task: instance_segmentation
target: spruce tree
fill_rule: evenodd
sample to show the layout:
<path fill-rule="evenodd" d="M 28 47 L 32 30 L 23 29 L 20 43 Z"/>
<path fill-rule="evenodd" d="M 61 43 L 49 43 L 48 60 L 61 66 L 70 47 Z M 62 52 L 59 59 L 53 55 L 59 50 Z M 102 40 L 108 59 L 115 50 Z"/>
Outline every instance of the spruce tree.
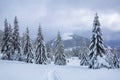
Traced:
<path fill-rule="evenodd" d="M 33 61 L 34 56 L 33 55 L 32 47 L 31 40 L 29 36 L 29 29 L 27 27 L 26 35 L 25 36 L 25 40 L 24 51 L 25 61 L 28 63 L 32 63 Z"/>
<path fill-rule="evenodd" d="M 91 41 L 89 49 L 90 49 L 89 58 L 89 68 L 94 68 L 92 69 L 96 68 L 96 69 L 100 68 L 103 64 L 102 61 L 100 64 L 99 60 L 102 59 L 103 59 L 105 53 L 103 41 L 101 30 L 100 25 L 100 23 L 98 19 L 99 18 L 97 14 L 98 13 L 96 13 L 93 24 L 93 28 L 92 33 Z"/>
<path fill-rule="evenodd" d="M 113 50 L 112 48 L 108 46 L 106 49 L 106 55 L 107 53 L 106 57 L 106 61 L 109 63 L 110 67 L 108 68 L 116 69 L 114 68 L 119 68 L 120 67 L 119 64 L 119 54 L 117 50 L 117 49 L 114 48 Z"/>
<path fill-rule="evenodd" d="M 80 47 L 76 47 L 72 49 L 73 57 L 79 57 L 80 59 L 79 54 L 80 56 Z"/>
<path fill-rule="evenodd" d="M 120 68 L 119 61 L 119 53 L 117 49 L 115 47 L 113 50 L 114 57 L 113 55 L 113 62 L 114 68 Z"/>
<path fill-rule="evenodd" d="M 60 34 L 60 32 L 58 32 L 56 43 L 56 49 L 55 56 L 55 60 L 54 64 L 57 65 L 66 65 L 66 61 L 64 52 L 64 48 Z"/>
<path fill-rule="evenodd" d="M 8 19 L 5 19 L 4 24 L 4 32 L 2 40 L 2 45 L 1 43 L 2 48 L 1 46 L 2 59 L 9 60 L 10 60 L 9 46 L 9 26 L 7 20 Z"/>
<path fill-rule="evenodd" d="M 17 18 L 16 16 L 14 20 L 14 25 L 13 38 L 13 60 L 20 60 L 21 62 L 21 49 L 20 42 L 19 29 Z"/>
<path fill-rule="evenodd" d="M 85 41 L 83 39 L 81 51 L 81 57 L 80 55 L 81 58 L 80 65 L 86 65 L 84 66 L 88 65 L 88 54 L 89 50 L 87 46 Z"/>
<path fill-rule="evenodd" d="M 25 41 L 26 34 L 24 33 L 23 32 L 21 39 L 21 43 L 22 51 L 24 49 Z"/>
<path fill-rule="evenodd" d="M 37 44 L 35 54 L 35 63 L 38 64 L 46 64 L 47 62 L 47 56 L 45 44 L 42 33 L 42 32 L 40 25 L 38 29 L 38 34 L 36 42 L 37 42 Z"/>
<path fill-rule="evenodd" d="M 12 60 L 13 48 L 13 35 L 11 25 L 9 23 L 9 29 L 8 27 L 9 31 L 9 38 L 8 49 L 10 56 L 10 60 Z"/>

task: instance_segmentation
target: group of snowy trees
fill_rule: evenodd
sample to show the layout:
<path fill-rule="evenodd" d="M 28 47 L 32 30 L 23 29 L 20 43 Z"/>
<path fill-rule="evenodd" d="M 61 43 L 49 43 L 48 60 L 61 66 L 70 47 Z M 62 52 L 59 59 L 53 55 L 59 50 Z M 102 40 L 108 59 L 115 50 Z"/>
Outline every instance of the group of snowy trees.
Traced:
<path fill-rule="evenodd" d="M 120 52 L 116 49 L 117 48 L 113 49 L 110 47 L 109 46 L 105 47 L 103 41 L 102 34 L 100 26 L 99 18 L 97 14 L 96 14 L 94 18 L 93 25 L 92 34 L 91 41 L 89 46 L 89 48 L 86 44 L 85 40 L 82 41 L 82 43 L 81 47 L 74 48 L 71 50 L 66 51 L 66 53 L 68 57 L 70 56 L 79 57 L 80 61 L 80 65 L 84 66 L 88 66 L 90 68 L 94 69 L 98 69 L 102 67 L 111 68 L 119 68 L 120 66 Z"/>
<path fill-rule="evenodd" d="M 100 26 L 99 18 L 97 14 L 97 12 L 94 18 L 91 41 L 89 47 L 86 44 L 85 40 L 84 39 L 80 48 L 73 48 L 72 51 L 66 50 L 68 51 L 64 51 L 64 45 L 63 45 L 61 37 L 60 32 L 58 32 L 55 49 L 54 51 L 52 50 L 51 45 L 48 44 L 48 45 L 45 44 L 44 39 L 42 34 L 42 30 L 40 26 L 39 25 L 37 37 L 34 44 L 30 38 L 29 33 L 29 29 L 27 28 L 25 33 L 22 38 L 20 37 L 19 32 L 19 27 L 17 19 L 17 17 L 15 17 L 14 24 L 14 29 L 12 29 L 10 24 L 8 24 L 7 19 L 5 19 L 4 26 L 4 34 L 2 40 L 1 48 L 1 52 L 2 54 L 1 59 L 6 60 L 13 60 L 24 61 L 28 63 L 44 64 L 48 64 L 53 60 L 55 65 L 65 65 L 67 64 L 66 60 L 66 56 L 69 57 L 70 57 L 70 55 L 79 57 L 80 61 L 80 65 L 88 66 L 90 68 L 94 69 L 98 69 L 102 67 L 111 68 L 119 68 L 120 66 L 120 56 L 118 51 L 116 50 L 118 49 L 113 49 L 109 47 L 104 47 L 104 46 L 101 29 Z M 70 54 L 67 54 L 68 53 Z"/>
<path fill-rule="evenodd" d="M 52 62 L 54 60 L 54 64 L 59 65 L 65 65 L 66 63 L 66 59 L 64 53 L 64 46 L 63 46 L 60 34 L 60 32 L 58 32 L 58 35 L 56 43 L 56 49 L 54 59 L 52 54 L 51 51 L 51 49 L 50 48 L 46 48 L 46 47 L 42 33 L 41 27 L 39 26 L 38 30 L 38 34 L 36 40 L 36 45 L 34 45 L 35 48 L 33 49 L 33 45 L 29 35 L 29 30 L 27 27 L 25 35 L 24 35 L 21 40 L 19 33 L 19 28 L 18 24 L 17 17 L 15 17 L 14 24 L 14 30 L 12 29 L 10 24 L 8 24 L 7 19 L 5 19 L 4 26 L 4 34 L 2 39 L 1 50 L 1 55 L 2 53 L 1 59 L 4 60 L 11 60 L 24 61 L 28 63 L 45 64 L 47 64 L 51 58 Z"/>
<path fill-rule="evenodd" d="M 19 31 L 18 33 L 19 28 L 16 16 L 15 18 L 14 23 L 14 30 L 12 31 L 10 23 L 9 25 L 6 18 L 4 24 L 5 27 L 4 30 L 4 33 L 1 46 L 3 46 L 1 48 L 1 52 L 3 55 L 2 54 L 2 59 L 11 60 L 21 60 L 20 54 L 21 56 L 20 51 L 20 42 Z"/>
<path fill-rule="evenodd" d="M 111 67 L 112 68 L 119 68 L 120 67 L 119 64 L 120 61 L 118 60 L 120 60 L 119 53 L 119 52 L 116 48 L 112 49 L 112 48 L 108 46 L 106 49 L 105 49 L 107 54 L 106 55 L 106 60 Z"/>
<path fill-rule="evenodd" d="M 97 69 L 98 69 L 102 67 L 111 68 L 118 68 L 120 67 L 119 64 L 119 59 L 118 54 L 119 54 L 116 49 L 112 50 L 112 49 L 108 47 L 109 48 L 105 48 L 104 45 L 103 41 L 102 34 L 100 26 L 99 18 L 97 14 L 98 13 L 96 13 L 93 24 L 93 27 L 91 40 L 89 48 L 89 52 L 87 48 L 88 47 L 81 47 L 83 48 L 81 56 L 81 60 L 80 64 L 82 65 L 86 65 L 90 67 L 88 68 Z M 85 42 L 83 45 L 85 46 Z"/>

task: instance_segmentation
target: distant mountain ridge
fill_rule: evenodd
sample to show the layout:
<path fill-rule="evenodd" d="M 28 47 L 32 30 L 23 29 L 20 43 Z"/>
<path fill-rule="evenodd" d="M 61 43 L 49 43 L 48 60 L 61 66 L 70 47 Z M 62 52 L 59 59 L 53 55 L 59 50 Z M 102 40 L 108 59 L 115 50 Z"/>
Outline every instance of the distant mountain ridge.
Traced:
<path fill-rule="evenodd" d="M 65 33 L 61 35 L 64 46 L 65 49 L 75 47 L 81 47 L 83 40 L 86 41 L 87 46 L 89 46 L 90 42 L 90 40 L 89 39 L 78 35 L 73 33 Z M 54 38 L 54 39 L 48 42 L 48 44 L 50 44 L 54 49 L 55 47 L 56 43 L 55 45 L 56 38 Z"/>
<path fill-rule="evenodd" d="M 112 47 L 120 47 L 120 31 L 113 31 L 106 28 L 105 28 L 103 29 L 102 30 L 103 36 L 104 44 Z M 82 35 L 87 38 L 89 39 L 89 38 L 92 34 L 90 30 L 82 31 L 81 32 L 78 30 L 73 33 L 75 33 L 81 36 Z"/>

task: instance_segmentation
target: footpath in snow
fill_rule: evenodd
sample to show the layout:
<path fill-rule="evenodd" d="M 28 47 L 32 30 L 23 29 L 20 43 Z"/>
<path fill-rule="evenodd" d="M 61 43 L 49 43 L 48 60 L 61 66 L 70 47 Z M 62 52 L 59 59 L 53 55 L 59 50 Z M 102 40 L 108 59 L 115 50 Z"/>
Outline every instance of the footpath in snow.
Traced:
<path fill-rule="evenodd" d="M 60 76 L 55 72 L 57 71 L 51 70 L 48 72 L 47 80 L 61 80 Z"/>
<path fill-rule="evenodd" d="M 72 61 L 69 61 L 68 65 L 64 66 L 55 66 L 54 64 L 44 65 L 34 64 L 30 64 L 22 62 L 12 61 L 4 61 L 0 60 L 0 80 L 120 80 L 120 69 L 108 69 L 104 68 L 100 69 L 88 69 L 87 67 L 81 66 L 79 64 L 79 60 L 73 59 L 70 60 Z"/>

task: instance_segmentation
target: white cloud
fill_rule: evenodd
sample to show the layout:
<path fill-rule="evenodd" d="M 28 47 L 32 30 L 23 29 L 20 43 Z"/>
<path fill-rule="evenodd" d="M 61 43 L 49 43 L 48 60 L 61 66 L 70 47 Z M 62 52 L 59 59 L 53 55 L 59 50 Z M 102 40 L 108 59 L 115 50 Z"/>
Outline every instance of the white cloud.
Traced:
<path fill-rule="evenodd" d="M 117 12 L 111 12 L 109 13 L 102 13 L 101 16 L 101 22 L 102 26 L 111 30 L 116 31 L 120 31 L 120 19 L 119 21 L 120 17 L 120 14 Z"/>
<path fill-rule="evenodd" d="M 2 27 L 3 30 L 4 26 L 4 18 L 8 18 L 8 22 L 12 24 L 13 25 L 14 16 L 18 16 L 18 19 L 20 27 L 20 31 L 23 32 L 24 32 L 26 27 L 28 26 L 30 28 L 31 32 L 33 35 L 37 33 L 37 31 L 39 23 L 43 24 L 42 25 L 43 30 L 47 32 L 44 33 L 50 34 L 48 33 L 52 34 L 55 33 L 59 30 L 63 32 L 71 32 L 77 30 L 83 31 L 86 30 L 91 30 L 94 17 L 95 12 L 97 12 L 94 10 L 97 10 L 99 17 L 102 29 L 103 28 L 107 28 L 116 31 L 120 31 L 120 15 L 118 11 L 116 11 L 116 8 L 114 11 L 110 11 L 110 8 L 106 11 L 101 7 L 101 10 L 99 10 L 97 9 L 102 5 L 95 5 L 98 6 L 98 8 L 97 8 L 93 6 L 93 8 L 89 7 L 91 6 L 85 7 L 83 7 L 88 5 L 85 5 L 82 7 L 78 5 L 72 5 L 72 1 L 70 4 L 67 2 L 63 4 L 63 2 L 55 1 L 58 3 L 54 3 L 54 0 L 41 0 L 31 1 L 27 0 L 26 2 L 23 0 L 22 0 L 22 4 L 18 2 L 15 0 L 16 2 L 13 1 L 12 3 L 10 0 L 10 4 L 7 5 L 7 6 L 3 6 L 2 11 L 0 7 L 1 14 L 0 17 L 1 22 L 0 24 L 0 28 Z M 3 8 L 5 7 L 5 9 Z"/>
<path fill-rule="evenodd" d="M 64 8 L 66 9 L 59 9 L 54 11 L 52 15 L 48 15 L 47 19 L 45 20 L 49 20 L 45 23 L 47 23 L 55 28 L 71 30 L 88 30 L 92 28 L 92 25 L 94 17 L 95 12 L 89 9 L 80 8 L 78 9 Z M 102 12 L 98 11 L 99 18 L 101 25 L 102 28 L 107 28 L 115 31 L 117 31 L 115 30 L 120 31 L 120 27 L 118 26 L 120 26 L 119 22 L 120 24 L 120 17 L 119 13 L 110 11 L 109 13 L 107 12 Z M 113 28 L 114 25 L 114 30 Z"/>
<path fill-rule="evenodd" d="M 72 29 L 72 30 L 81 29 L 90 28 L 91 24 L 91 23 L 93 19 L 92 15 L 94 15 L 93 12 L 87 9 L 73 9 L 67 8 L 69 9 L 61 9 L 55 10 L 52 14 L 48 15 L 46 21 L 44 22 L 54 27 L 55 28 L 62 29 L 66 30 L 65 29 L 69 30 Z"/>

